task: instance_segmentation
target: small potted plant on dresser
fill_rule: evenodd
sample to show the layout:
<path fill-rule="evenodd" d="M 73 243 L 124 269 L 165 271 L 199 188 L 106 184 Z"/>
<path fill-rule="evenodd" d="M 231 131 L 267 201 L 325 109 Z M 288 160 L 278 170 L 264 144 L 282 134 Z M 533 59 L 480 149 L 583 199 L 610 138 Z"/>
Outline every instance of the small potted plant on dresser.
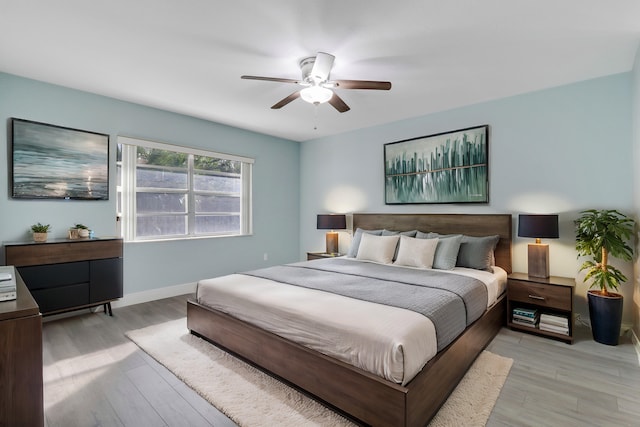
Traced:
<path fill-rule="evenodd" d="M 635 221 L 616 210 L 584 210 L 575 222 L 576 230 L 576 249 L 579 256 L 587 256 L 592 258 L 582 264 L 580 271 L 586 270 L 584 281 L 593 280 L 591 287 L 596 287 L 600 290 L 589 290 L 587 294 L 590 319 L 593 337 L 595 341 L 609 345 L 617 345 L 620 333 L 623 307 L 623 296 L 611 290 L 617 290 L 619 285 L 627 281 L 626 276 L 618 269 L 608 264 L 610 255 L 625 261 L 631 261 L 633 256 L 633 250 L 628 242 L 632 234 Z"/>
<path fill-rule="evenodd" d="M 85 225 L 80 223 L 78 223 L 71 227 L 70 228 L 68 232 L 68 238 L 72 240 L 74 240 L 80 238 L 88 238 L 90 235 L 91 230 Z"/>
<path fill-rule="evenodd" d="M 31 226 L 31 230 L 33 235 L 33 240 L 36 242 L 46 242 L 48 235 L 48 233 L 51 227 L 50 224 L 44 225 L 39 222 Z"/>

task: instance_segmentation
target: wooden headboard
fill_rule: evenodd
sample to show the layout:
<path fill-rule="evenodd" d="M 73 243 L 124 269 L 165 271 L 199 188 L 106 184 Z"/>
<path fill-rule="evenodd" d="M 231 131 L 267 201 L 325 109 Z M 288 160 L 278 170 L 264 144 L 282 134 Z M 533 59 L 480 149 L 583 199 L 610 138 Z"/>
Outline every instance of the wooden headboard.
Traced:
<path fill-rule="evenodd" d="M 512 216 L 508 214 L 379 214 L 359 213 L 353 215 L 353 230 L 358 228 L 367 229 L 383 229 L 399 231 L 418 230 L 424 232 L 434 232 L 442 234 L 464 234 L 472 236 L 500 235 L 500 239 L 495 251 L 496 264 L 508 272 L 512 273 Z"/>

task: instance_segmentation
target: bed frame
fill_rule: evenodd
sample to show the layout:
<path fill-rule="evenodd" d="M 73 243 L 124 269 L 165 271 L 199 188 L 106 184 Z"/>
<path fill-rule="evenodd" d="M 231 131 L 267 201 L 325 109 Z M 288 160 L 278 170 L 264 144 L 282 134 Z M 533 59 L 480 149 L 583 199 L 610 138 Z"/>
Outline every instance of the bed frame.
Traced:
<path fill-rule="evenodd" d="M 297 344 L 223 313 L 201 305 L 192 300 L 188 301 L 187 323 L 191 332 L 242 358 L 337 410 L 362 423 L 377 426 L 424 426 L 429 422 L 462 378 L 477 356 L 494 337 L 506 321 L 506 303 L 503 295 L 498 302 L 451 344 L 435 356 L 411 382 L 402 386 Z M 496 264 L 511 274 L 512 216 L 507 214 L 353 214 L 353 228 L 401 230 L 417 229 L 424 232 L 453 233 L 482 236 L 499 234 L 500 238 L 495 254 Z"/>

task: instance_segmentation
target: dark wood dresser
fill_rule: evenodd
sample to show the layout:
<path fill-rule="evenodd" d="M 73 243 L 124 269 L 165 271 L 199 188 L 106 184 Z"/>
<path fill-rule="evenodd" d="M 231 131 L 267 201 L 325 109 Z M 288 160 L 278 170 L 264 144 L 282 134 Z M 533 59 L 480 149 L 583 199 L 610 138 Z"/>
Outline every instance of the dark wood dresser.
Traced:
<path fill-rule="evenodd" d="M 53 240 L 42 243 L 29 242 L 5 243 L 5 264 L 15 266 L 38 304 L 43 315 L 103 305 L 110 308 L 110 302 L 123 296 L 123 240 L 118 238 L 73 240 L 64 239 Z"/>
<path fill-rule="evenodd" d="M 42 318 L 37 304 L 20 276 L 16 273 L 16 300 L 0 302 L 0 426 L 33 426 L 40 427 L 44 425 L 43 387 Z"/>

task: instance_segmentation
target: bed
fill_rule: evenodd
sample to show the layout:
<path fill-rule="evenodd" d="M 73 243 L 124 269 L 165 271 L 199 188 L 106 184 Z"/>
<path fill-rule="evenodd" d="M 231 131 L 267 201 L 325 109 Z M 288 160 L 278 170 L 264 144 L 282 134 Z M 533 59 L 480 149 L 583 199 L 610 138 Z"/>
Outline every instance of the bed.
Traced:
<path fill-rule="evenodd" d="M 478 355 L 496 334 L 505 321 L 505 300 L 502 294 L 488 310 L 466 328 L 464 332 L 440 351 L 407 383 L 398 383 L 301 345 L 219 310 L 192 300 L 188 301 L 188 326 L 191 332 L 243 358 L 354 419 L 369 425 L 412 426 L 425 425 L 435 414 Z M 507 273 L 511 273 L 511 215 L 415 214 L 353 214 L 353 229 L 419 230 L 446 234 L 464 234 L 470 236 L 499 235 L 495 251 L 495 265 L 500 267 Z"/>

